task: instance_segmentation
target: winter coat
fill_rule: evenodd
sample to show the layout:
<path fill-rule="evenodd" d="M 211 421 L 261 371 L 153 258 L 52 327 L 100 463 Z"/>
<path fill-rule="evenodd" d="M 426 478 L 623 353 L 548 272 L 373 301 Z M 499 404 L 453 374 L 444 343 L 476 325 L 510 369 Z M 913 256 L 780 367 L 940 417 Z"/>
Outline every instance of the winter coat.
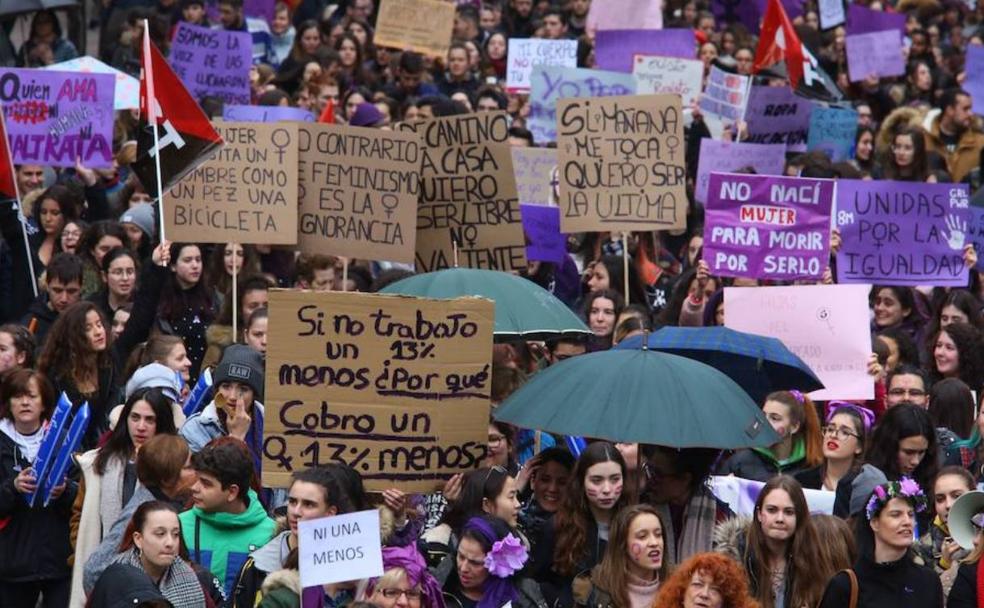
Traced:
<path fill-rule="evenodd" d="M 863 608 L 898 608 L 902 607 L 943 608 L 944 602 L 942 588 L 939 578 L 932 569 L 917 565 L 913 560 L 911 555 L 907 554 L 899 560 L 877 565 L 869 555 L 862 555 L 855 564 L 853 569 L 857 577 L 859 586 L 858 607 Z M 844 608 L 850 605 L 851 584 L 847 574 L 842 572 L 834 576 L 828 584 L 818 608 Z"/>
<path fill-rule="evenodd" d="M 978 608 L 977 580 L 980 575 L 980 567 L 981 561 L 974 563 L 966 563 L 959 566 L 958 572 L 947 600 L 946 608 Z"/>
<path fill-rule="evenodd" d="M 773 477 L 780 474 L 792 475 L 805 468 L 805 449 L 802 439 L 798 439 L 789 458 L 779 462 L 769 449 L 763 448 L 757 448 L 743 449 L 736 452 L 722 465 L 719 474 L 724 475 L 732 474 L 745 479 L 766 482 Z"/>
<path fill-rule="evenodd" d="M 170 602 L 166 600 L 148 575 L 141 569 L 125 564 L 113 564 L 105 570 L 96 583 L 91 596 L 87 605 L 96 608 L 131 608 L 144 603 L 155 602 L 154 606 L 172 606 Z"/>
<path fill-rule="evenodd" d="M 281 570 L 287 555 L 291 551 L 288 547 L 289 530 L 283 530 L 277 534 L 268 542 L 249 556 L 237 574 L 230 599 L 229 608 L 253 608 L 256 604 L 256 599 L 270 573 Z"/>
<path fill-rule="evenodd" d="M 735 560 L 743 566 L 750 586 L 749 591 L 753 597 L 757 597 L 761 582 L 757 579 L 758 567 L 758 556 L 748 549 L 747 542 L 748 531 L 753 519 L 749 517 L 739 516 L 727 520 L 716 527 L 714 533 L 714 550 Z M 788 568 L 785 583 L 783 605 L 791 608 L 795 608 L 792 596 L 792 591 L 794 584 L 794 571 Z M 791 564 L 791 560 L 787 560 L 787 564 Z M 771 580 L 764 583 L 771 584 Z"/>
<path fill-rule="evenodd" d="M 226 325 L 212 324 L 205 331 L 207 347 L 202 363 L 202 368 L 214 368 L 220 362 L 224 349 L 235 342 L 235 338 L 231 325 Z"/>
<path fill-rule="evenodd" d="M 433 575 L 444 592 L 444 597 L 447 608 L 461 608 L 461 603 L 451 592 L 459 589 L 459 583 L 455 555 L 448 555 L 438 567 L 431 569 Z M 550 604 L 545 600 L 538 584 L 532 579 L 521 576 L 513 576 L 512 581 L 517 593 L 517 597 L 512 603 L 512 608 L 547 608 Z"/>
<path fill-rule="evenodd" d="M 41 293 L 39 296 L 29 303 L 28 310 L 26 314 L 20 319 L 20 324 L 27 328 L 34 336 L 37 347 L 37 351 L 40 352 L 49 331 L 58 317 L 58 313 L 51 309 L 48 305 L 49 302 L 47 293 Z"/>
<path fill-rule="evenodd" d="M 574 605 L 578 607 L 589 608 L 628 608 L 616 606 L 612 597 L 608 592 L 594 584 L 591 579 L 591 572 L 585 572 L 575 577 L 572 587 L 573 591 Z"/>
<path fill-rule="evenodd" d="M 263 581 L 262 590 L 263 599 L 257 606 L 261 608 L 301 608 L 300 597 L 302 589 L 300 583 L 300 576 L 298 570 L 277 570 L 268 575 Z"/>
<path fill-rule="evenodd" d="M 949 152 L 943 141 L 940 126 L 942 115 L 942 109 L 934 109 L 927 114 L 922 125 L 925 136 L 927 152 L 935 152 L 942 158 L 953 181 L 958 182 L 962 181 L 971 170 L 978 167 L 980 163 L 980 152 L 984 145 L 984 134 L 980 131 L 974 118 L 975 124 L 965 130 L 959 138 L 955 150 Z"/>
<path fill-rule="evenodd" d="M 574 577 L 560 574 L 553 569 L 556 538 L 555 517 L 551 517 L 543 527 L 543 533 L 531 555 L 530 575 L 541 585 L 542 591 L 550 605 L 571 606 L 573 602 L 571 585 Z M 595 520 L 591 519 L 586 533 L 587 543 L 586 550 L 577 563 L 576 572 L 589 571 L 602 561 L 608 541 L 600 538 Z"/>
<path fill-rule="evenodd" d="M 187 442 L 191 451 L 195 453 L 200 451 L 213 439 L 227 435 L 227 431 L 219 417 L 217 408 L 213 399 L 205 408 L 189 417 L 181 427 L 179 433 Z M 262 469 L 262 448 L 264 417 L 264 405 L 258 401 L 254 399 L 251 429 L 247 434 L 245 442 L 250 450 L 258 474 Z"/>

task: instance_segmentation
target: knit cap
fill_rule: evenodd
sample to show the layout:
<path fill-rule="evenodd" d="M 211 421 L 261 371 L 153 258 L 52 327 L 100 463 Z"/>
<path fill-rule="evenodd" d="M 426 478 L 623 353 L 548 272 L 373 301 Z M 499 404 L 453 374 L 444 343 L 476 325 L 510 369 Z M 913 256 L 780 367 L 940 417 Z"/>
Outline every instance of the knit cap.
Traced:
<path fill-rule="evenodd" d="M 119 219 L 120 223 L 131 223 L 137 226 L 152 240 L 155 235 L 155 213 L 154 206 L 149 203 L 140 203 L 133 206 L 122 214 Z"/>
<path fill-rule="evenodd" d="M 226 348 L 221 360 L 213 374 L 214 386 L 218 387 L 224 382 L 239 382 L 252 388 L 256 399 L 261 401 L 264 390 L 264 363 L 260 353 L 247 345 L 233 344 Z"/>

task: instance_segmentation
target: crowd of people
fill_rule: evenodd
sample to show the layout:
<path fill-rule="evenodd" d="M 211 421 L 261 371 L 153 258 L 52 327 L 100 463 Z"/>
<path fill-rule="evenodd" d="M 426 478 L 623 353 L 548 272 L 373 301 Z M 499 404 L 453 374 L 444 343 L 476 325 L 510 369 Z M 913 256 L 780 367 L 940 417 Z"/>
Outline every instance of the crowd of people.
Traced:
<path fill-rule="evenodd" d="M 984 292 L 973 246 L 963 249 L 970 280 L 961 289 L 876 285 L 870 291 L 873 401 L 817 403 L 796 389 L 772 393 L 759 405 L 781 440 L 768 448 L 724 450 L 591 441 L 580 451 L 542 429 L 519 429 L 489 417 L 487 458 L 481 468 L 453 477 L 432 494 L 366 493 L 360 473 L 343 463 L 298 470 L 287 488 L 268 488 L 261 475 L 269 290 L 273 287 L 374 292 L 414 272 L 412 266 L 250 245 L 161 242 L 157 203 L 132 170 L 140 116 L 123 110 L 116 117 L 112 168 L 15 166 L 19 199 L 0 203 L 0 607 L 85 606 L 444 608 L 562 607 L 667 608 L 982 606 L 984 516 L 972 512 L 973 543 L 959 543 L 951 532 L 950 507 L 984 483 L 984 414 L 978 414 L 984 379 Z M 531 109 L 528 95 L 506 92 L 508 41 L 528 37 L 578 40 L 578 66 L 594 67 L 591 0 L 487 0 L 458 3 L 448 56 L 436 59 L 374 44 L 375 0 L 276 2 L 269 20 L 244 14 L 244 0 L 104 0 L 97 15 L 100 59 L 139 78 L 143 27 L 165 55 L 178 22 L 251 33 L 254 63 L 250 76 L 254 105 L 299 107 L 340 124 L 388 130 L 394 123 L 474 112 L 505 111 L 510 119 L 510 145 L 540 146 L 526 126 Z M 787 153 L 787 175 L 966 184 L 980 188 L 984 130 L 973 109 L 964 66 L 968 46 L 984 42 L 984 2 L 865 0 L 867 8 L 905 14 L 905 76 L 849 81 L 843 25 L 820 31 L 817 2 L 806 0 L 794 20 L 797 32 L 858 114 L 853 159 L 835 164 L 824 152 Z M 712 276 L 702 258 L 703 208 L 691 200 L 684 231 L 570 234 L 564 263 L 530 262 L 523 276 L 547 289 L 583 317 L 591 337 L 495 344 L 490 389 L 493 410 L 538 371 L 663 326 L 723 326 L 725 286 L 767 287 L 777 282 Z M 299 576 L 298 521 L 379 508 L 384 573 L 381 577 L 305 588 Z M 716 17 L 708 0 L 662 0 L 664 26 L 694 30 L 694 58 L 734 73 L 752 74 L 758 38 L 743 25 Z M 87 401 L 92 417 L 72 469 L 45 504 L 27 502 L 39 486 L 32 467 L 61 393 L 77 406 Z M 78 56 L 52 11 L 38 11 L 16 56 L 21 67 L 42 67 Z M 763 482 L 751 518 L 739 516 L 710 490 L 709 477 L 717 473 Z M 693 192 L 701 139 L 711 135 L 697 107 L 687 127 L 688 194 Z M 812 514 L 804 490 L 833 492 L 833 514 Z M 203 376 L 211 379 L 212 396 L 190 411 L 185 407 Z M 755 85 L 790 86 L 779 71 L 756 74 Z M 209 115 L 220 115 L 220 103 L 199 99 Z M 747 134 L 739 121 L 725 136 L 741 139 Z M 834 257 L 822 282 L 838 282 Z M 833 229 L 830 249 L 836 254 L 842 237 Z"/>

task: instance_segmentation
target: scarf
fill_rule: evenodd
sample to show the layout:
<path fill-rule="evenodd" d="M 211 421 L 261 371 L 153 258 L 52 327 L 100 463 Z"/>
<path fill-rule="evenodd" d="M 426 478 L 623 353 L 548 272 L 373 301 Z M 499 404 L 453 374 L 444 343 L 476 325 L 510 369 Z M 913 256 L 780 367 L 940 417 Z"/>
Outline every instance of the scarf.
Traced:
<path fill-rule="evenodd" d="M 33 464 L 34 462 L 44 437 L 47 424 L 40 426 L 37 431 L 29 435 L 22 434 L 16 429 L 12 420 L 8 418 L 4 418 L 0 423 L 0 430 L 12 440 L 18 447 L 24 459 Z"/>
<path fill-rule="evenodd" d="M 709 489 L 706 483 L 700 485 L 688 502 L 684 512 L 684 523 L 680 537 L 675 539 L 675 531 L 671 525 L 664 531 L 666 545 L 673 553 L 673 563 L 681 563 L 696 554 L 711 551 L 713 543 L 713 534 L 717 521 L 717 500 Z M 655 505 L 665 522 L 672 521 L 670 509 L 668 504 Z"/>
<path fill-rule="evenodd" d="M 445 608 L 441 586 L 430 572 L 424 559 L 413 544 L 404 547 L 388 546 L 383 547 L 382 551 L 384 572 L 397 567 L 405 570 L 410 587 L 419 586 L 424 596 L 423 608 Z"/>
<path fill-rule="evenodd" d="M 206 605 L 204 593 L 197 577 L 191 566 L 181 558 L 177 558 L 167 570 L 162 578 L 156 585 L 163 596 L 175 606 L 191 608 L 202 607 Z M 143 571 L 138 549 L 135 547 L 118 555 L 113 561 L 133 566 Z"/>
<path fill-rule="evenodd" d="M 660 588 L 660 581 L 658 578 L 652 581 L 644 581 L 635 576 L 630 574 L 628 584 L 628 594 L 630 602 L 630 608 L 649 608 L 654 602 Z"/>

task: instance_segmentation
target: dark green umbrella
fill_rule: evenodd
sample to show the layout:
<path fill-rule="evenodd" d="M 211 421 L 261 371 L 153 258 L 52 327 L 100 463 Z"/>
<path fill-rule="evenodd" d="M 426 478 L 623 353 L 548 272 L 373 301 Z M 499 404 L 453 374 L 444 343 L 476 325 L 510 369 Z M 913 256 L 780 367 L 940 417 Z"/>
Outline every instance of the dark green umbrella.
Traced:
<path fill-rule="evenodd" d="M 569 358 L 536 374 L 496 409 L 495 418 L 523 428 L 537 429 L 559 434 L 592 437 L 614 441 L 651 444 L 678 448 L 697 447 L 728 449 L 747 447 L 766 447 L 781 441 L 761 410 L 741 387 L 724 374 L 705 364 L 679 356 L 642 349 L 638 350 L 611 350 Z"/>
<path fill-rule="evenodd" d="M 566 305 L 546 290 L 527 279 L 506 272 L 463 268 L 453 268 L 444 270 L 412 276 L 391 284 L 383 289 L 382 293 L 397 294 L 433 298 L 452 298 L 466 296 L 478 296 L 493 300 L 495 304 L 495 317 L 494 334 L 497 340 L 517 339 L 542 340 L 566 336 L 590 336 L 590 329 Z"/>

